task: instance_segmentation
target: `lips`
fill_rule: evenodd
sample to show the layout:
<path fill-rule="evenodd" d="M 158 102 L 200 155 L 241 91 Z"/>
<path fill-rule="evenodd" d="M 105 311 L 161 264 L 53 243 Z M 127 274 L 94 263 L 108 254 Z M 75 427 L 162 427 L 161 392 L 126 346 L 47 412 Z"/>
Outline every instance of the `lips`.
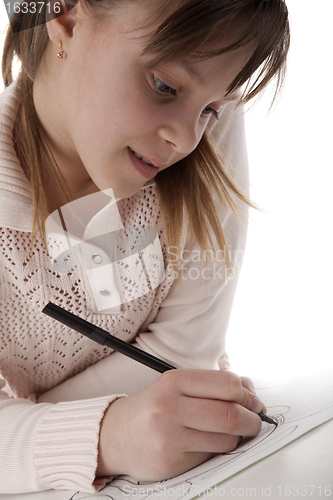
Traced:
<path fill-rule="evenodd" d="M 152 158 L 146 156 L 141 154 L 141 152 L 138 152 L 129 147 L 127 148 L 138 157 L 138 158 L 143 160 L 144 161 L 148 164 L 150 164 L 158 168 L 161 168 L 164 164 L 156 159 Z"/>
<path fill-rule="evenodd" d="M 129 147 L 127 149 L 128 155 L 132 165 L 143 177 L 147 179 L 151 179 L 155 177 L 159 171 L 159 167 L 154 165 L 152 161 L 140 155 Z M 150 164 L 143 160 L 149 160 Z M 145 159 L 140 159 L 138 156 L 140 156 Z"/>
<path fill-rule="evenodd" d="M 135 156 L 136 156 L 141 160 L 150 165 L 155 166 L 151 161 L 139 154 L 130 148 L 129 148 L 131 152 L 135 154 Z"/>

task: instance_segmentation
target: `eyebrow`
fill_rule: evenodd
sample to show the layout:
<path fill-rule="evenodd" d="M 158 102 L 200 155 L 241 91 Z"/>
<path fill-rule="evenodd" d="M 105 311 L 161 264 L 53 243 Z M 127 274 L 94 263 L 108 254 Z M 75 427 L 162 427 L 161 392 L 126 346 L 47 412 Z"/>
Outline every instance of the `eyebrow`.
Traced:
<path fill-rule="evenodd" d="M 197 81 L 201 84 L 203 85 L 206 83 L 205 79 L 201 76 L 191 64 L 187 62 L 182 62 L 180 66 L 188 73 L 191 78 Z M 223 98 L 225 102 L 235 101 L 236 99 L 235 95 L 232 94 Z"/>
<path fill-rule="evenodd" d="M 181 65 L 182 68 L 184 68 L 191 78 L 197 81 L 201 84 L 205 84 L 206 83 L 204 79 L 195 69 L 191 64 L 187 62 L 183 62 Z"/>

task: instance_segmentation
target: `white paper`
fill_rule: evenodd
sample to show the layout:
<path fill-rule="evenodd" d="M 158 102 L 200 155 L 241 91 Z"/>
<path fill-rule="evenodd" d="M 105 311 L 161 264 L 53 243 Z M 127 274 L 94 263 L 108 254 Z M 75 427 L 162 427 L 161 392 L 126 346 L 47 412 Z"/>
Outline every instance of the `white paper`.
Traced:
<path fill-rule="evenodd" d="M 285 446 L 306 432 L 333 418 L 333 372 L 325 375 L 315 376 L 310 379 L 297 379 L 286 383 L 266 386 L 258 382 L 255 384 L 257 394 L 265 404 L 267 408 L 267 414 L 275 419 L 278 423 L 278 427 L 263 422 L 261 431 L 258 436 L 244 441 L 234 452 L 219 455 L 181 475 L 166 481 L 151 483 L 139 483 L 128 476 L 119 476 L 101 491 L 95 494 L 53 490 L 23 495 L 0 495 L 0 500 L 42 500 L 87 500 L 96 498 L 100 499 L 126 500 L 161 500 L 161 498 L 168 498 L 173 500 L 193 498 L 245 468 Z"/>

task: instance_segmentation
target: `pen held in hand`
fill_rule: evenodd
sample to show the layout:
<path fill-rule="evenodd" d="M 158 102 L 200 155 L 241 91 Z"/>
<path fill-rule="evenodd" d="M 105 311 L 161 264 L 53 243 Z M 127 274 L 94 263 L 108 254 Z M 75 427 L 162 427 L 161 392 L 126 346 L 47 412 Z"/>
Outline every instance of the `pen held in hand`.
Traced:
<path fill-rule="evenodd" d="M 170 370 L 177 369 L 168 363 L 113 336 L 108 332 L 79 317 L 55 304 L 49 302 L 42 311 L 45 314 L 91 339 L 101 345 L 106 346 L 151 368 L 161 373 Z M 261 420 L 271 424 L 278 425 L 274 420 L 267 416 L 262 411 L 258 414 Z"/>
<path fill-rule="evenodd" d="M 275 421 L 275 420 L 270 417 L 266 416 L 261 410 L 258 414 L 262 421 L 264 421 L 268 423 L 273 424 L 276 426 L 279 424 Z"/>

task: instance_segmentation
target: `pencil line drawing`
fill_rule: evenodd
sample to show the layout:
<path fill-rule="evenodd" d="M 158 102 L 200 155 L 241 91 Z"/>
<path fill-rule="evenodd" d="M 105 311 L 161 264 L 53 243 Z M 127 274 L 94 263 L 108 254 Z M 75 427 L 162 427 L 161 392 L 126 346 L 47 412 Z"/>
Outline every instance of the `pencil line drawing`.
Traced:
<path fill-rule="evenodd" d="M 333 417 L 333 374 L 322 378 L 317 378 L 274 387 L 262 387 L 257 390 L 257 394 L 265 403 L 268 410 L 267 414 L 278 422 L 277 427 L 262 421 L 262 427 L 260 432 L 255 438 L 245 438 L 235 451 L 225 453 L 221 453 L 204 463 L 174 478 L 158 482 L 139 482 L 128 476 L 118 476 L 95 495 L 77 492 L 68 500 L 91 500 L 97 497 L 103 499 L 122 500 L 126 498 L 132 500 L 155 500 L 160 499 L 162 494 L 175 500 L 190 499 L 198 495 L 198 491 L 202 492 L 226 479 L 232 475 L 279 449 L 308 431 Z"/>

